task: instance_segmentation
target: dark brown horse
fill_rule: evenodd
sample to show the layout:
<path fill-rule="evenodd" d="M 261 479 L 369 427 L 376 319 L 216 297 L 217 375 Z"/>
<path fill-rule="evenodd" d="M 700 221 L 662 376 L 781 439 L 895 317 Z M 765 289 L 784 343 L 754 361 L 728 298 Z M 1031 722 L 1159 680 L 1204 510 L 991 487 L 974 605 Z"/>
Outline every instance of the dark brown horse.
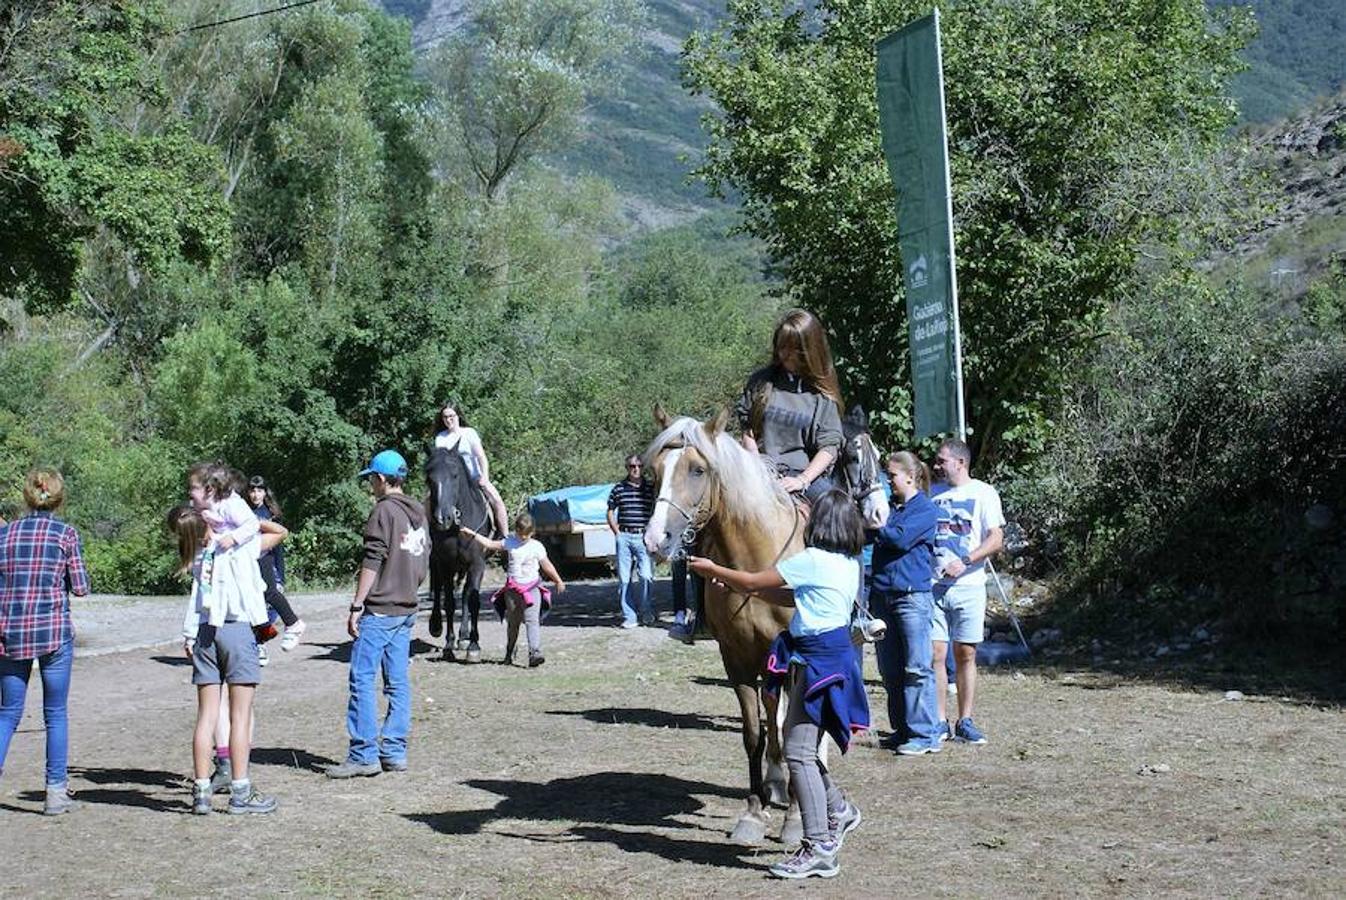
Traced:
<path fill-rule="evenodd" d="M 453 627 L 456 593 L 462 606 L 457 648 L 466 650 L 467 662 L 479 662 L 481 657 L 479 638 L 480 588 L 486 565 L 482 546 L 460 531 L 460 524 L 489 535 L 490 515 L 483 495 L 457 451 L 440 448 L 433 451 L 425 467 L 428 492 L 427 513 L 431 536 L 430 588 L 432 603 L 430 634 L 437 638 L 444 628 L 445 640 L 443 660 L 456 661 Z"/>
<path fill-rule="evenodd" d="M 686 417 L 670 421 L 656 410 L 662 429 L 646 451 L 647 468 L 654 472 L 659 496 L 644 537 L 647 548 L 664 559 L 679 553 L 696 536 L 700 554 L 739 570 L 763 570 L 803 548 L 801 515 L 772 470 L 725 431 L 726 413 L 708 424 Z M 788 778 L 783 764 L 776 699 L 760 691 L 769 645 L 788 626 L 793 610 L 729 591 L 722 584 L 706 584 L 705 613 L 709 630 L 718 642 L 725 671 L 739 701 L 750 784 L 748 806 L 730 835 L 734 842 L 751 845 L 762 843 L 768 826 L 767 805 L 788 805 Z"/>

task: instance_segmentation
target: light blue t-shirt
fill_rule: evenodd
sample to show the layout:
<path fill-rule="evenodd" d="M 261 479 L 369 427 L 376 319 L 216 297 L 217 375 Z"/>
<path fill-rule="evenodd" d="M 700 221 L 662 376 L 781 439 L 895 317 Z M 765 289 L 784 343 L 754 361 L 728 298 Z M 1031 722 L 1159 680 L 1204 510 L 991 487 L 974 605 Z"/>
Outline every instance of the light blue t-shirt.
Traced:
<path fill-rule="evenodd" d="M 852 608 L 860 587 L 861 568 L 858 559 L 811 547 L 776 564 L 776 569 L 795 593 L 795 613 L 788 629 L 793 636 L 814 635 L 849 626 Z"/>

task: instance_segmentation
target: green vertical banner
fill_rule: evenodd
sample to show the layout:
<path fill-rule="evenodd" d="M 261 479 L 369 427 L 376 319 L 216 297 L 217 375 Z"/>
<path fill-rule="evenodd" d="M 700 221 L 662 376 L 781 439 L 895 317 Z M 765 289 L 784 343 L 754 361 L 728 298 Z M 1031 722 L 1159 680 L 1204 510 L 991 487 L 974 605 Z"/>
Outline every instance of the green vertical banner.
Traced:
<path fill-rule="evenodd" d="M 877 95 L 884 155 L 895 190 L 900 250 L 904 266 L 914 408 L 915 439 L 942 434 L 965 434 L 949 172 L 938 9 L 877 43 Z"/>

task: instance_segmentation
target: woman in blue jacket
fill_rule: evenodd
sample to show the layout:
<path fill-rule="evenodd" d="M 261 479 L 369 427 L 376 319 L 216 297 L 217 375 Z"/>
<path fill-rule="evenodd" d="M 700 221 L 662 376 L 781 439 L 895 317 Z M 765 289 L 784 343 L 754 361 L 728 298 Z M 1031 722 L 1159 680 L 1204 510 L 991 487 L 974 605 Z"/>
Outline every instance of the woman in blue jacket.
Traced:
<path fill-rule="evenodd" d="M 885 465 L 895 501 L 887 523 L 878 531 L 874 544 L 871 610 L 888 624 L 886 636 L 876 643 L 877 660 L 887 694 L 888 713 L 893 735 L 889 740 L 901 755 L 918 755 L 939 752 L 941 745 L 934 677 L 931 662 L 932 575 L 938 510 L 927 494 L 930 470 L 914 454 L 904 451 L 889 455 Z"/>

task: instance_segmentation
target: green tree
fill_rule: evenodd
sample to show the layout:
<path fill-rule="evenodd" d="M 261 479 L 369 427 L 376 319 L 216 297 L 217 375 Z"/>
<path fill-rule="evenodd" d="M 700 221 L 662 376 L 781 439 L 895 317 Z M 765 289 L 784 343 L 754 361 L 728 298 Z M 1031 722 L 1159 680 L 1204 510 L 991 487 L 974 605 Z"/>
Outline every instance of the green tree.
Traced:
<path fill-rule="evenodd" d="M 228 244 L 228 212 L 219 191 L 220 164 L 215 152 L 172 125 L 154 134 L 138 134 L 131 110 L 157 101 L 161 86 L 149 58 L 166 25 L 158 2 L 89 3 L 72 0 L 36 0 L 5 5 L 0 11 L 0 258 L 0 294 L 20 297 L 31 312 L 59 308 L 74 299 L 86 241 L 96 234 L 108 238 L 136 279 L 140 271 L 161 272 L 179 258 L 205 264 L 218 257 Z"/>
<path fill-rule="evenodd" d="M 475 6 L 469 26 L 452 35 L 431 56 L 428 75 L 440 94 L 441 108 L 452 132 L 448 139 L 481 192 L 493 199 L 511 174 L 540 153 L 553 149 L 574 135 L 586 102 L 598 95 L 612 92 L 615 64 L 636 46 L 645 11 L 638 0 L 488 0 Z"/>
<path fill-rule="evenodd" d="M 1224 89 L 1249 30 L 1238 17 L 1213 22 L 1200 0 L 1028 0 L 944 5 L 944 57 L 969 417 L 974 442 L 985 457 L 1010 459 L 1041 450 L 1070 372 L 1096 335 L 1099 314 L 1131 289 L 1139 242 L 1154 234 L 1156 208 L 1168 204 L 1152 179 L 1138 178 L 1135 163 L 1161 155 L 1137 150 L 1171 145 L 1212 150 L 1234 117 Z M 782 266 L 791 295 L 830 322 L 850 395 L 875 410 L 891 444 L 908 439 L 909 404 L 905 314 L 892 194 L 880 150 L 874 82 L 874 41 L 930 9 L 911 0 L 830 0 L 802 10 L 783 2 L 733 0 L 722 28 L 690 38 L 686 50 L 688 85 L 718 102 L 722 114 L 707 120 L 712 140 L 703 174 L 717 190 L 743 192 L 750 231 L 762 238 Z M 1121 175 L 1137 187 L 1128 205 L 1107 204 Z"/>

